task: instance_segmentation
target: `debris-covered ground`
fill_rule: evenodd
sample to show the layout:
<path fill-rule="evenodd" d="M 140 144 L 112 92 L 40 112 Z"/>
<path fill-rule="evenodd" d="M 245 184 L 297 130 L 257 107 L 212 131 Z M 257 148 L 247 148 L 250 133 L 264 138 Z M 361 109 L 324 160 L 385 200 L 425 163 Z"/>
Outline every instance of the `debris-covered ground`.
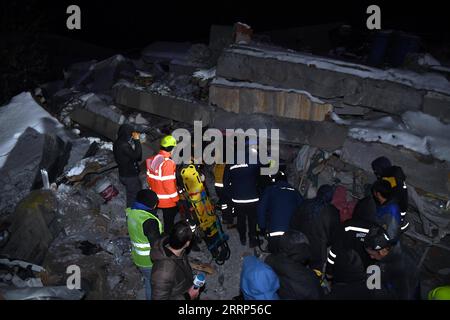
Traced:
<path fill-rule="evenodd" d="M 406 246 L 413 247 L 420 261 L 423 297 L 432 287 L 450 282 L 450 201 L 449 154 L 450 146 L 448 108 L 450 85 L 445 76 L 408 70 L 380 69 L 295 52 L 249 39 L 248 26 L 242 25 L 246 31 L 236 37 L 239 41 L 231 45 L 231 34 L 213 34 L 210 45 L 158 43 L 148 46 L 136 60 L 118 54 L 102 61 L 87 61 L 68 66 L 64 71 L 64 80 L 43 84 L 32 93 L 25 92 L 13 98 L 9 104 L 0 109 L 0 293 L 7 299 L 33 298 L 104 299 L 144 299 L 144 291 L 141 276 L 131 259 L 125 212 L 125 190 L 119 179 L 112 152 L 112 143 L 121 124 L 130 122 L 140 130 L 144 159 L 157 152 L 160 137 L 178 128 L 193 130 L 192 120 L 203 120 L 205 126 L 224 128 L 280 129 L 280 158 L 286 163 L 289 182 L 308 198 L 313 198 L 318 187 L 325 183 L 337 185 L 347 200 L 336 205 L 345 216 L 364 195 L 375 178 L 369 163 L 378 156 L 386 156 L 406 171 L 410 200 L 410 227 L 403 240 Z M 201 252 L 190 252 L 191 262 L 210 265 L 214 269 L 207 277 L 207 285 L 201 299 L 230 299 L 239 294 L 241 262 L 245 255 L 265 255 L 259 250 L 241 246 L 236 229 L 224 229 L 230 238 L 231 258 L 221 266 L 215 264 L 204 243 L 200 244 Z M 66 269 L 73 265 L 80 267 L 82 294 L 65 290 L 69 274 Z M 105 200 L 101 194 L 107 186 L 112 193 L 111 199 Z M 421 55 L 422 69 L 432 57 Z M 51 185 L 44 189 L 47 174 Z M 141 174 L 142 185 L 146 186 L 145 175 Z M 208 185 L 214 184 L 209 176 Z"/>

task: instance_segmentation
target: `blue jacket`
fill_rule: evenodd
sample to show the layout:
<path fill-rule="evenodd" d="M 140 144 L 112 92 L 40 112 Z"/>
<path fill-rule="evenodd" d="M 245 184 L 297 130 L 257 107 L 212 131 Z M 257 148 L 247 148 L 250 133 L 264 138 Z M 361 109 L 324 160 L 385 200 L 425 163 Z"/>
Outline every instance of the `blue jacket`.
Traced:
<path fill-rule="evenodd" d="M 264 229 L 268 232 L 284 231 L 284 232 L 288 231 L 290 222 L 293 215 L 303 202 L 303 198 L 299 192 L 295 189 L 286 181 L 279 181 L 274 185 L 270 186 L 265 189 L 258 205 L 258 224 L 260 229 Z"/>
<path fill-rule="evenodd" d="M 377 207 L 376 214 L 376 223 L 385 228 L 387 234 L 395 243 L 398 239 L 400 234 L 400 227 L 401 219 L 400 208 L 396 202 L 388 202 L 383 205 Z"/>
<path fill-rule="evenodd" d="M 232 203 L 253 203 L 259 201 L 259 196 L 257 184 L 260 173 L 260 166 L 255 164 L 232 164 L 234 165 L 227 164 L 225 168 L 223 180 L 225 192 L 231 199 Z"/>
<path fill-rule="evenodd" d="M 266 264 L 256 257 L 254 256 L 245 256 L 241 273 L 240 286 L 245 300 L 280 300 L 277 292 L 280 286 L 278 277 L 271 267 Z"/>

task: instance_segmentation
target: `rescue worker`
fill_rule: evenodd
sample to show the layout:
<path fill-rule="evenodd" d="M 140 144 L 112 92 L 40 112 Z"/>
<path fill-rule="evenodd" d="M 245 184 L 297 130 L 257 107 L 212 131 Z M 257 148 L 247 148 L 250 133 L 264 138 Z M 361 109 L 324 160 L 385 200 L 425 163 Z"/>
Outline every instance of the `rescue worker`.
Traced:
<path fill-rule="evenodd" d="M 412 300 L 420 298 L 419 271 L 417 267 L 418 263 L 417 257 L 413 256 L 412 252 L 407 249 L 402 247 L 400 243 L 393 245 L 389 236 L 382 227 L 377 226 L 370 229 L 364 240 L 364 246 L 369 255 L 376 263 L 380 267 L 381 275 L 380 273 L 381 290 L 372 290 L 377 299 Z"/>
<path fill-rule="evenodd" d="M 372 187 L 372 191 L 377 204 L 375 220 L 376 223 L 384 228 L 389 236 L 392 242 L 398 242 L 400 235 L 400 225 L 401 219 L 400 210 L 398 205 L 393 198 L 392 194 L 393 192 L 391 186 L 388 181 L 382 180 L 377 180 Z"/>
<path fill-rule="evenodd" d="M 323 270 L 327 256 L 327 247 L 331 245 L 340 224 L 340 219 L 339 212 L 331 203 L 334 191 L 332 186 L 328 185 L 322 185 L 318 190 L 316 198 L 308 199 L 304 201 L 297 212 L 292 217 L 290 225 L 292 229 L 300 231 L 306 235 L 309 241 L 311 250 L 311 261 L 310 266 L 314 269 L 321 273 Z"/>
<path fill-rule="evenodd" d="M 310 257 L 309 241 L 303 233 L 294 230 L 290 230 L 280 237 L 279 246 L 279 252 L 275 254 L 271 254 L 266 258 L 265 263 L 273 269 L 279 278 L 280 286 L 278 293 L 281 299 L 288 300 L 317 300 L 321 299 L 323 295 L 323 291 L 320 285 L 319 279 L 314 271 L 309 268 L 308 264 Z"/>
<path fill-rule="evenodd" d="M 349 299 L 353 300 L 358 299 L 370 299 L 373 297 L 367 287 L 367 267 L 373 263 L 364 248 L 363 243 L 365 237 L 374 224 L 363 220 L 351 219 L 342 224 L 328 252 L 327 262 L 325 270 L 325 277 L 329 286 L 331 287 L 331 293 L 325 298 L 333 300 L 338 299 Z"/>
<path fill-rule="evenodd" d="M 178 212 L 177 205 L 179 199 L 179 195 L 177 190 L 176 173 L 176 164 L 171 158 L 171 153 L 177 143 L 174 137 L 168 134 L 167 136 L 163 137 L 160 144 L 161 148 L 158 154 L 149 158 L 146 160 L 147 174 L 147 181 L 150 189 L 152 189 L 157 195 L 159 200 L 158 207 L 163 211 L 164 229 L 166 233 L 170 233 L 174 224 L 174 219 Z"/>
<path fill-rule="evenodd" d="M 303 198 L 300 193 L 287 182 L 286 175 L 280 170 L 274 178 L 275 182 L 274 185 L 266 187 L 258 204 L 258 225 L 261 232 L 268 237 L 268 246 L 269 252 L 274 253 L 278 252 L 278 244 L 281 237 L 289 228 L 291 218 L 303 202 Z"/>
<path fill-rule="evenodd" d="M 257 182 L 260 172 L 258 164 L 251 164 L 249 154 L 245 149 L 244 156 L 245 160 L 243 163 L 231 164 L 226 165 L 223 178 L 225 191 L 230 197 L 234 208 L 234 213 L 237 217 L 237 227 L 241 244 L 245 246 L 247 242 L 246 235 L 248 222 L 248 229 L 249 245 L 251 249 L 261 244 L 257 238 L 256 228 L 257 224 L 257 207 L 259 199 L 258 188 Z"/>
<path fill-rule="evenodd" d="M 409 222 L 407 221 L 408 199 L 408 192 L 406 182 L 405 184 L 406 177 L 401 167 L 392 165 L 389 159 L 385 157 L 379 157 L 372 162 L 371 165 L 375 175 L 376 175 L 378 180 L 385 180 L 389 182 L 393 191 L 392 197 L 399 207 L 401 216 L 400 228 L 401 232 L 405 232 L 409 226 Z"/>
<path fill-rule="evenodd" d="M 113 152 L 115 160 L 118 165 L 119 177 L 120 182 L 125 186 L 126 192 L 126 204 L 127 208 L 132 205 L 139 190 L 141 190 L 142 186 L 139 176 L 140 171 L 139 162 L 142 158 L 142 149 L 139 137 L 139 133 L 135 131 L 132 125 L 124 124 L 120 126 L 118 133 L 118 137 L 113 146 Z"/>
<path fill-rule="evenodd" d="M 151 258 L 154 263 L 151 280 L 152 286 L 152 300 L 190 300 L 197 299 L 200 292 L 199 288 L 194 288 L 193 283 L 194 279 L 192 269 L 189 263 L 186 250 L 189 246 L 193 237 L 193 233 L 188 222 L 183 220 L 176 223 L 168 236 L 165 236 L 157 241 L 151 253 Z"/>
<path fill-rule="evenodd" d="M 217 204 L 221 211 L 224 224 L 231 225 L 233 224 L 232 205 L 230 204 L 230 200 L 225 191 L 223 180 L 224 173 L 225 169 L 225 164 L 219 163 L 214 165 L 214 169 L 215 187 L 216 193 L 219 199 Z"/>
<path fill-rule="evenodd" d="M 158 197 L 154 191 L 147 189 L 138 191 L 136 200 L 131 207 L 126 209 L 128 230 L 132 245 L 132 249 L 131 253 L 133 261 L 139 269 L 144 277 L 144 284 L 147 301 L 151 299 L 151 275 L 153 263 L 150 257 L 151 248 L 154 246 L 155 241 L 159 239 L 163 231 L 163 226 L 156 213 L 158 202 Z"/>

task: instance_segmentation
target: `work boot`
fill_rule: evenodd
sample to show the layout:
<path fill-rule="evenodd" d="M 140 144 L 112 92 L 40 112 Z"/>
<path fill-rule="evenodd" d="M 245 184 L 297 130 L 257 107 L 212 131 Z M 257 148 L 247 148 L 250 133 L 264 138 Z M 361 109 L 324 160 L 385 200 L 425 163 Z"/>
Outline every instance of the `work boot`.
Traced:
<path fill-rule="evenodd" d="M 250 239 L 249 247 L 252 248 L 254 248 L 261 245 L 263 242 L 261 240 L 254 238 L 252 239 Z"/>

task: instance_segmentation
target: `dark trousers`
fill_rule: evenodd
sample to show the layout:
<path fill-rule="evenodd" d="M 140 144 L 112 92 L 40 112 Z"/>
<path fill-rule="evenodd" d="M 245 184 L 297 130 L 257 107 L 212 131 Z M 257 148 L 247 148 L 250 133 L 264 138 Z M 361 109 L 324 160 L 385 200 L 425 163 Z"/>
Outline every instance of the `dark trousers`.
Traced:
<path fill-rule="evenodd" d="M 269 235 L 268 240 L 268 251 L 273 254 L 275 254 L 279 252 L 279 245 L 281 237 L 282 236 L 276 236 L 270 237 Z"/>
<path fill-rule="evenodd" d="M 119 177 L 120 182 L 125 186 L 126 192 L 126 200 L 127 208 L 131 206 L 134 202 L 136 198 L 137 193 L 142 189 L 142 185 L 140 180 L 138 176 L 134 176 L 136 177 Z"/>
<path fill-rule="evenodd" d="M 248 235 L 250 240 L 256 239 L 257 212 L 257 206 L 258 202 L 254 202 L 252 203 L 244 203 L 246 204 L 238 203 L 233 203 L 234 207 L 237 218 L 237 229 L 241 239 L 246 239 L 247 224 L 248 221 Z"/>
<path fill-rule="evenodd" d="M 175 218 L 178 212 L 178 208 L 175 206 L 176 207 L 166 208 L 161 208 L 161 209 L 163 213 L 164 227 L 164 231 L 166 234 L 170 234 L 171 230 L 173 229 L 174 223 Z"/>

